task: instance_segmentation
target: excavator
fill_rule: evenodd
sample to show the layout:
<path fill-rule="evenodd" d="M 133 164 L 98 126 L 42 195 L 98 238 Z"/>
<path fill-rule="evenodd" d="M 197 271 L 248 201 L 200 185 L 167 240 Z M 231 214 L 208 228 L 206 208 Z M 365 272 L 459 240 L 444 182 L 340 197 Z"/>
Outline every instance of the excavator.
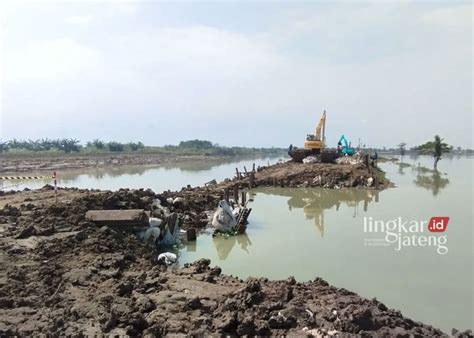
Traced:
<path fill-rule="evenodd" d="M 325 137 L 326 115 L 326 111 L 324 111 L 316 127 L 314 134 L 308 134 L 304 143 L 304 148 L 298 148 L 290 145 L 288 152 L 289 156 L 296 162 L 302 162 L 302 160 L 308 156 L 313 155 L 321 154 L 325 148 Z"/>
<path fill-rule="evenodd" d="M 342 135 L 339 140 L 338 143 L 338 152 L 342 154 L 344 156 L 352 156 L 355 154 L 355 150 L 350 144 L 347 140 L 344 135 Z"/>

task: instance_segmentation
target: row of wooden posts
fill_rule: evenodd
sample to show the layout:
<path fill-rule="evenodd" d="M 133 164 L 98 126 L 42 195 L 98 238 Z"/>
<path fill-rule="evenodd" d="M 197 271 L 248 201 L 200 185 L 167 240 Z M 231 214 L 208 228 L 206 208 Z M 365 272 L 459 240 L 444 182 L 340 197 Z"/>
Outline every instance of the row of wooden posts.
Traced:
<path fill-rule="evenodd" d="M 237 167 L 236 169 L 235 167 L 236 173 L 236 178 L 240 180 L 241 180 L 245 177 L 249 177 L 249 188 L 253 188 L 256 187 L 255 182 L 255 178 L 256 168 L 255 163 L 253 163 L 252 170 L 250 171 L 247 170 L 246 166 L 244 166 L 244 172 L 240 172 Z"/>
<path fill-rule="evenodd" d="M 247 177 L 249 178 L 248 185 L 249 189 L 254 188 L 257 186 L 255 175 L 257 171 L 260 171 L 260 165 L 256 169 L 255 163 L 253 163 L 251 172 L 247 170 L 246 166 L 243 167 L 245 171 L 239 171 L 239 169 L 235 167 L 236 177 L 239 181 Z M 286 187 L 289 183 L 287 179 L 282 179 L 272 178 L 260 183 L 267 185 L 277 187 Z M 234 200 L 237 201 L 239 196 L 236 197 L 234 191 Z M 223 194 L 228 196 L 229 196 L 228 192 Z M 240 184 L 235 184 L 238 186 Z"/>
<path fill-rule="evenodd" d="M 233 186 L 233 192 L 232 190 L 233 199 L 235 203 L 239 204 L 239 188 L 238 184 L 237 184 Z M 241 191 L 240 194 L 240 204 L 245 207 L 246 201 L 247 194 L 246 191 Z M 229 202 L 230 196 L 230 192 L 228 188 L 224 189 L 224 199 L 228 204 Z"/>
<path fill-rule="evenodd" d="M 369 174 L 370 174 L 373 172 L 373 168 L 376 168 L 377 164 L 376 159 L 372 161 L 371 160 L 368 153 L 364 157 L 364 163 L 366 167 Z M 377 174 L 377 172 L 375 172 L 374 179 L 374 187 L 378 189 L 379 187 L 379 178 Z"/>

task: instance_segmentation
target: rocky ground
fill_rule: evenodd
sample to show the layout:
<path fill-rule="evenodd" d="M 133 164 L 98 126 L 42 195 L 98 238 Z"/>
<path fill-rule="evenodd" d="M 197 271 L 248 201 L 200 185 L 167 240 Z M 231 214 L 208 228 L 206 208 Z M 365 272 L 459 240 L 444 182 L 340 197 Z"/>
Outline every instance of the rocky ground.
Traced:
<path fill-rule="evenodd" d="M 182 268 L 157 266 L 154 248 L 144 245 L 132 234 L 108 227 L 98 227 L 84 219 L 87 209 L 116 209 L 149 208 L 154 198 L 158 198 L 173 211 L 189 216 L 185 227 L 202 226 L 199 221 L 206 209 L 213 207 L 218 198 L 211 189 L 206 196 L 174 205 L 167 202 L 169 196 L 177 197 L 179 193 L 156 194 L 149 190 L 106 192 L 71 189 L 60 189 L 57 204 L 51 186 L 38 190 L 3 194 L 0 198 L 0 335 L 86 335 L 103 334 L 160 336 L 174 334 L 202 335 L 210 334 L 251 335 L 327 335 L 342 334 L 442 336 L 442 332 L 432 327 L 403 317 L 399 311 L 390 309 L 376 300 L 365 299 L 347 290 L 334 287 L 319 278 L 301 284 L 290 277 L 286 280 L 249 279 L 244 281 L 222 273 L 220 268 L 212 266 L 208 260 L 203 259 Z"/>

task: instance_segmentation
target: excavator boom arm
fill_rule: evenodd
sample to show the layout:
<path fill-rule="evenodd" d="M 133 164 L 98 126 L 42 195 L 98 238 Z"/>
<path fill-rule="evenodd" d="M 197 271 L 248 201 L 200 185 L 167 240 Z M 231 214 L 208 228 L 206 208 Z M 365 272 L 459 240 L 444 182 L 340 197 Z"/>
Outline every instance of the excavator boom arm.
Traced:
<path fill-rule="evenodd" d="M 344 145 L 345 147 L 349 147 L 348 141 L 347 140 L 343 134 L 341 137 L 342 138 L 340 138 L 338 143 L 343 142 L 344 142 Z"/>
<path fill-rule="evenodd" d="M 315 136 L 317 140 L 321 140 L 324 141 L 325 133 L 326 112 L 327 111 L 324 111 L 322 116 L 316 128 L 315 132 Z M 322 139 L 321 136 L 321 132 L 322 134 Z"/>

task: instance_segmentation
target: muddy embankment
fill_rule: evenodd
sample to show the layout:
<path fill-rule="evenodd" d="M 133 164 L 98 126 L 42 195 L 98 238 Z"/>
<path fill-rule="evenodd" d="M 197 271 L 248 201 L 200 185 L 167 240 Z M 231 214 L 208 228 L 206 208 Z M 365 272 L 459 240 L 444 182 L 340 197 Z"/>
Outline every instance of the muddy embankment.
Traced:
<path fill-rule="evenodd" d="M 0 155 L 0 173 L 36 172 L 41 171 L 51 171 L 69 169 L 103 168 L 113 166 L 138 165 L 147 165 L 152 166 L 194 161 L 221 161 L 223 157 L 200 155 L 180 155 L 158 154 L 139 154 L 128 153 L 124 154 L 101 154 L 79 155 L 47 155 L 43 156 L 29 155 Z M 229 156 L 228 160 L 232 159 Z"/>
<path fill-rule="evenodd" d="M 360 162 L 354 164 L 344 163 L 340 164 L 312 163 L 306 164 L 289 161 L 288 162 L 280 163 L 266 167 L 257 168 L 256 172 L 253 180 L 250 173 L 242 173 L 244 181 L 249 186 L 270 186 L 293 187 L 320 187 L 333 189 L 350 188 L 368 188 L 383 189 L 392 186 L 382 170 L 372 165 L 366 165 Z M 232 181 L 223 183 L 232 184 L 236 179 Z"/>
<path fill-rule="evenodd" d="M 354 334 L 441 336 L 442 332 L 430 326 L 405 318 L 399 311 L 390 309 L 376 300 L 365 299 L 347 290 L 334 287 L 319 278 L 301 284 L 290 277 L 286 280 L 249 279 L 245 281 L 223 274 L 220 269 L 204 259 L 182 268 L 157 265 L 155 249 L 140 242 L 135 235 L 113 227 L 97 226 L 84 218 L 88 209 L 141 209 L 150 210 L 154 199 L 158 198 L 169 211 L 183 214 L 185 228 L 207 226 L 205 211 L 214 209 L 218 200 L 222 198 L 224 184 L 215 187 L 188 189 L 178 192 L 155 193 L 150 190 L 122 190 L 113 192 L 72 189 L 59 189 L 57 203 L 54 192 L 49 186 L 39 190 L 3 193 L 0 199 L 0 335 L 77 334 L 93 335 L 102 333 L 125 335 L 205 334 L 272 335 L 328 335 L 346 332 Z M 170 198 L 183 197 L 176 203 L 170 202 Z"/>

